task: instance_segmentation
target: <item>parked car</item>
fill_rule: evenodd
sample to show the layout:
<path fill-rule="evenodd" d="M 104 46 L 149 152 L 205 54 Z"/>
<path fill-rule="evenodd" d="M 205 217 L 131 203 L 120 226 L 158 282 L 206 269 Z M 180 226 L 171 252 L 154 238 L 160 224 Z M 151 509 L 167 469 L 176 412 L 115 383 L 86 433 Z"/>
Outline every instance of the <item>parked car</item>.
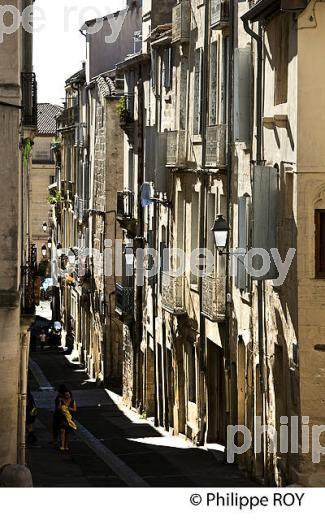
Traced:
<path fill-rule="evenodd" d="M 48 329 L 49 339 L 50 346 L 57 347 L 61 346 L 62 328 L 62 324 L 58 321 L 52 321 Z"/>

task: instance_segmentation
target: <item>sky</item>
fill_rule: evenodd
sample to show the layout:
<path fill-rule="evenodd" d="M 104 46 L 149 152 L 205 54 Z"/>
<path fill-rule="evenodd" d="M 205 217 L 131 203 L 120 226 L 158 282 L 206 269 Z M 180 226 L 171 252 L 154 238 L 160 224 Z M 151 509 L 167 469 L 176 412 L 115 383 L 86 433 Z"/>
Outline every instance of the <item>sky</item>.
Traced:
<path fill-rule="evenodd" d="M 38 88 L 38 102 L 47 102 L 62 105 L 65 94 L 64 90 L 65 80 L 80 69 L 86 57 L 86 51 L 85 38 L 80 34 L 79 30 L 85 21 L 114 12 L 126 6 L 126 0 L 57 0 L 53 2 L 48 0 L 37 0 L 34 5 L 34 70 L 37 74 Z"/>

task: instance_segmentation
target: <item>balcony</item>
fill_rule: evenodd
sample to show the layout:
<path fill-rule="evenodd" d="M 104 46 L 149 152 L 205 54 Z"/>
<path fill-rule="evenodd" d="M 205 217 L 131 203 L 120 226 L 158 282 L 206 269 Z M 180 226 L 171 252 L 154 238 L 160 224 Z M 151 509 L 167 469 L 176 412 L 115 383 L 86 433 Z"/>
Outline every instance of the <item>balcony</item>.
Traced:
<path fill-rule="evenodd" d="M 134 308 L 134 288 L 132 287 L 125 286 L 121 284 L 116 284 L 115 301 L 115 309 L 118 314 L 124 319 L 132 317 Z"/>
<path fill-rule="evenodd" d="M 167 148 L 166 167 L 180 167 L 185 166 L 186 162 L 185 130 L 181 130 L 177 131 L 171 131 L 167 132 Z"/>
<path fill-rule="evenodd" d="M 22 118 L 23 126 L 28 127 L 37 127 L 37 87 L 36 74 L 31 72 L 27 73 L 25 72 L 21 74 L 22 100 L 23 107 L 22 112 Z"/>
<path fill-rule="evenodd" d="M 134 215 L 134 193 L 128 190 L 121 192 L 117 192 L 117 220 L 123 220 L 132 219 Z"/>
<path fill-rule="evenodd" d="M 68 108 L 64 109 L 58 119 L 60 129 L 68 128 L 70 127 L 74 127 L 79 121 L 79 107 L 80 106 L 76 105 L 75 106 Z"/>
<path fill-rule="evenodd" d="M 210 9 L 210 23 L 211 27 L 216 28 L 221 28 L 227 26 L 229 23 L 229 0 L 211 0 Z"/>
<path fill-rule="evenodd" d="M 191 10 L 190 0 L 182 0 L 173 8 L 172 19 L 172 43 L 181 43 L 188 42 L 190 37 Z"/>
<path fill-rule="evenodd" d="M 206 274 L 202 279 L 202 314 L 212 321 L 217 322 L 222 322 L 225 320 L 226 304 L 226 280 L 225 276 L 221 277 L 216 276 L 213 274 Z"/>
<path fill-rule="evenodd" d="M 162 272 L 162 306 L 165 310 L 174 315 L 179 316 L 186 315 L 185 304 L 185 276 L 183 275 L 179 276 L 169 272 Z"/>
<path fill-rule="evenodd" d="M 206 132 L 206 166 L 218 168 L 225 168 L 227 164 L 226 144 L 227 128 L 227 124 L 218 124 L 220 125 L 211 126 L 207 127 Z"/>

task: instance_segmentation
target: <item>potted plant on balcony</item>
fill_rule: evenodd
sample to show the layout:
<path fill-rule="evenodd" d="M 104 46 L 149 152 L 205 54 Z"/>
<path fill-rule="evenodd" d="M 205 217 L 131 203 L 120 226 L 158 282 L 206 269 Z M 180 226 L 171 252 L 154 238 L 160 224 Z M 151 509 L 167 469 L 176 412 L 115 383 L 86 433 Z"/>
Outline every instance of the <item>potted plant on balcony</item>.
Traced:
<path fill-rule="evenodd" d="M 118 112 L 120 116 L 120 124 L 122 128 L 125 128 L 133 122 L 132 116 L 131 115 L 128 109 L 126 96 L 122 96 L 117 103 L 116 107 Z"/>
<path fill-rule="evenodd" d="M 62 199 L 61 192 L 57 191 L 48 196 L 48 202 L 51 206 L 55 206 L 61 203 Z"/>

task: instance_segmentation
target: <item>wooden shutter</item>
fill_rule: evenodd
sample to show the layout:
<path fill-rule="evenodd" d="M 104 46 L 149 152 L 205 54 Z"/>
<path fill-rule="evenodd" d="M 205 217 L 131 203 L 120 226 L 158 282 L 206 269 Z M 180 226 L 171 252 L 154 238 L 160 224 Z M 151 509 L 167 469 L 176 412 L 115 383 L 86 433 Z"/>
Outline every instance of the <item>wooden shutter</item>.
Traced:
<path fill-rule="evenodd" d="M 165 50 L 164 48 L 163 65 L 163 84 L 166 89 L 170 89 L 172 85 L 172 49 L 170 48 L 166 48 Z"/>
<path fill-rule="evenodd" d="M 248 250 L 249 245 L 250 225 L 250 198 L 247 194 L 243 196 L 238 198 L 238 248 Z M 237 270 L 236 285 L 238 289 L 244 290 L 248 290 L 249 286 L 249 276 L 246 270 L 244 263 L 244 254 L 236 256 L 237 260 Z"/>
<path fill-rule="evenodd" d="M 261 166 L 259 165 L 254 167 L 253 198 L 253 248 L 260 248 L 266 250 L 270 255 L 270 248 L 277 248 L 277 222 L 278 200 L 278 172 L 275 168 L 267 166 Z M 277 278 L 278 274 L 275 265 L 271 261 L 271 267 L 268 274 L 262 277 L 264 279 L 272 279 Z M 253 265 L 255 269 L 260 269 L 261 265 L 261 258 L 255 257 Z"/>
<path fill-rule="evenodd" d="M 212 126 L 217 124 L 217 75 L 218 65 L 217 61 L 218 57 L 218 44 L 216 41 L 211 43 L 210 50 L 210 114 L 209 121 Z"/>
<path fill-rule="evenodd" d="M 234 60 L 234 137 L 235 141 L 243 142 L 249 145 L 251 140 L 251 111 L 252 89 L 251 83 L 252 73 L 252 60 L 251 47 L 235 49 Z"/>
<path fill-rule="evenodd" d="M 194 108 L 193 113 L 194 117 L 193 128 L 193 134 L 196 135 L 200 134 L 202 129 L 201 127 L 202 125 L 202 71 L 203 49 L 201 48 L 195 50 L 195 66 L 194 89 Z"/>

